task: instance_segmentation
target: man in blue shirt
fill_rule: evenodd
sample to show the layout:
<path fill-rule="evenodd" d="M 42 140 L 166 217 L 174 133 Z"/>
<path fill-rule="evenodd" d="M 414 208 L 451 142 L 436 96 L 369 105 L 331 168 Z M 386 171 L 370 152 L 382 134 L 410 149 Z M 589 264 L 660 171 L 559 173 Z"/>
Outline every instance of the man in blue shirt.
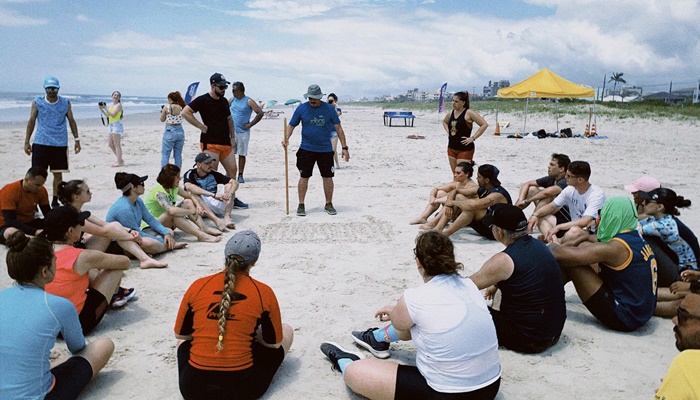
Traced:
<path fill-rule="evenodd" d="M 52 208 L 59 205 L 57 196 L 58 186 L 62 181 L 62 172 L 69 172 L 68 153 L 67 149 L 68 143 L 66 120 L 67 120 L 75 141 L 74 150 L 77 155 L 81 149 L 77 125 L 73 117 L 70 100 L 57 95 L 61 85 L 56 77 L 49 76 L 44 79 L 45 96 L 37 96 L 32 103 L 30 116 L 27 126 L 24 146 L 24 150 L 27 155 L 32 155 L 32 167 L 38 166 L 46 170 L 50 169 L 54 176 L 53 183 L 53 197 Z M 29 143 L 35 127 L 37 128 L 33 144 Z"/>
<path fill-rule="evenodd" d="M 245 167 L 249 140 L 250 138 L 250 129 L 262 119 L 264 114 L 260 106 L 252 99 L 245 95 L 245 87 L 243 83 L 237 81 L 232 84 L 233 97 L 229 102 L 232 119 L 233 119 L 236 142 L 233 153 L 239 156 L 238 165 L 238 175 L 237 179 L 238 183 L 245 183 L 243 176 Z M 257 114 L 251 122 L 250 118 L 253 111 Z"/>
<path fill-rule="evenodd" d="M 285 138 L 282 142 L 282 147 L 287 148 L 289 139 L 297 125 L 301 122 L 302 126 L 302 139 L 300 147 L 297 153 L 297 161 L 296 165 L 300 172 L 300 177 L 298 188 L 299 204 L 297 210 L 297 216 L 305 216 L 305 197 L 308 187 L 308 180 L 312 176 L 313 166 L 317 164 L 322 177 L 325 197 L 326 201 L 325 210 L 329 215 L 335 215 L 336 211 L 332 204 L 334 167 L 333 152 L 331 140 L 331 131 L 336 130 L 342 146 L 342 156 L 345 161 L 349 161 L 349 153 L 344 132 L 341 125 L 335 108 L 320 100 L 324 95 L 318 85 L 310 85 L 307 92 L 304 96 L 309 101 L 297 107 L 286 129 Z"/>

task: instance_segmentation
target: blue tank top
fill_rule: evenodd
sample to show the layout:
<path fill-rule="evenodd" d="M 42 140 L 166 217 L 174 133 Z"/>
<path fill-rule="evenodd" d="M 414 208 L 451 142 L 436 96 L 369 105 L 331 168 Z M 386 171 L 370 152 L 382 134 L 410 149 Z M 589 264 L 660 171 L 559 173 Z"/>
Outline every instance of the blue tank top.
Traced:
<path fill-rule="evenodd" d="M 63 147 L 68 146 L 67 126 L 66 115 L 68 111 L 69 102 L 66 98 L 59 96 L 56 103 L 50 103 L 46 101 L 45 96 L 35 96 L 35 104 L 38 112 L 37 117 L 37 126 L 34 141 L 34 143 L 48 146 Z"/>
<path fill-rule="evenodd" d="M 244 133 L 251 131 L 242 129 L 243 125 L 244 125 L 250 122 L 250 118 L 253 110 L 248 103 L 249 97 L 245 96 L 240 99 L 233 97 L 230 106 L 230 110 L 232 118 L 234 123 L 235 132 Z"/>
<path fill-rule="evenodd" d="M 566 319 L 565 295 L 560 267 L 549 249 L 540 241 L 527 235 L 517 239 L 503 251 L 514 261 L 514 269 L 512 275 L 507 279 L 496 284 L 502 293 L 501 310 L 506 315 L 515 323 L 520 333 L 527 337 L 537 340 L 546 340 L 559 336 L 562 330 Z"/>
<path fill-rule="evenodd" d="M 610 266 L 606 264 L 602 264 L 600 276 L 612 292 L 616 303 L 615 313 L 628 328 L 635 329 L 645 324 L 653 315 L 657 299 L 657 265 L 654 254 L 647 242 L 642 238 L 637 230 L 633 230 L 616 234 L 612 240 L 622 242 L 632 253 L 631 257 L 621 266 Z"/>

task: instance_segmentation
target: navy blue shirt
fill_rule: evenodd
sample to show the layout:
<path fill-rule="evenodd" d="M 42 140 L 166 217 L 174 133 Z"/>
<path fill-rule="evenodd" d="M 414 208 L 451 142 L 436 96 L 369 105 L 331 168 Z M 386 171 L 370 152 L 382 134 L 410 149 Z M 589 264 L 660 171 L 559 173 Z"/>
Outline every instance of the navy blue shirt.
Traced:
<path fill-rule="evenodd" d="M 301 121 L 302 125 L 302 139 L 300 149 L 315 152 L 332 152 L 331 133 L 335 131 L 334 124 L 340 124 L 340 120 L 334 107 L 322 101 L 320 106 L 314 108 L 307 102 L 297 107 L 289 123 L 290 126 L 296 127 Z"/>

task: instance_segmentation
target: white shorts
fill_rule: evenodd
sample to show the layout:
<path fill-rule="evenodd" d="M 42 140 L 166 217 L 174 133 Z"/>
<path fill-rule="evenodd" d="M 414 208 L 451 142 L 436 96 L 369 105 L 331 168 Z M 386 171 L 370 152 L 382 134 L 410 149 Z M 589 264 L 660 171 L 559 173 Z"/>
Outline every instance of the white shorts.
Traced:
<path fill-rule="evenodd" d="M 109 123 L 109 133 L 112 134 L 116 134 L 123 135 L 123 125 L 121 121 L 114 121 L 116 122 Z"/>
<path fill-rule="evenodd" d="M 202 199 L 209 207 L 218 217 L 224 217 L 226 210 L 226 202 L 224 202 L 209 196 L 201 196 Z"/>
<path fill-rule="evenodd" d="M 250 131 L 240 133 L 235 131 L 236 145 L 232 151 L 237 155 L 247 157 L 249 138 L 250 140 Z"/>

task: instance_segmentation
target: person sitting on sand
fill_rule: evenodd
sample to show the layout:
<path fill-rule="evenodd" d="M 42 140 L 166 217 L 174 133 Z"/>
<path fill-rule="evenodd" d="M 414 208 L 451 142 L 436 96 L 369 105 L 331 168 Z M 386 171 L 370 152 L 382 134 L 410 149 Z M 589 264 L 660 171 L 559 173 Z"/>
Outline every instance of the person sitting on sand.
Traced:
<path fill-rule="evenodd" d="M 454 177 L 453 181 L 433 188 L 430 193 L 427 206 L 419 217 L 410 222 L 411 225 L 422 224 L 421 228 L 426 229 L 432 228 L 440 220 L 443 210 L 434 220 L 434 224 L 429 224 L 428 218 L 433 213 L 438 210 L 440 204 L 436 202 L 436 199 L 448 196 L 451 191 L 456 190 L 461 191 L 469 197 L 475 196 L 479 186 L 471 179 L 473 172 L 473 162 L 461 162 L 454 168 Z"/>
<path fill-rule="evenodd" d="M 164 225 L 173 230 L 177 227 L 187 233 L 194 235 L 200 242 L 219 242 L 222 238 L 218 236 L 223 233 L 217 229 L 206 226 L 201 216 L 203 209 L 198 199 L 180 186 L 180 168 L 172 164 L 166 164 L 161 170 L 157 178 L 157 184 L 151 188 L 145 197 L 144 202 L 148 211 Z M 175 205 L 178 195 L 185 199 L 179 204 Z M 146 225 L 144 221 L 142 228 Z"/>
<path fill-rule="evenodd" d="M 651 247 L 655 255 L 658 269 L 658 283 L 659 287 L 670 287 L 673 283 L 681 280 L 678 267 L 679 261 L 677 254 L 667 245 L 661 237 L 642 233 L 643 237 Z M 645 213 L 644 199 L 639 194 L 643 192 L 650 192 L 661 187 L 659 180 L 653 177 L 645 175 L 639 178 L 632 184 L 624 186 L 624 189 L 632 194 L 634 202 L 637 207 L 640 222 L 648 217 Z M 696 236 L 691 229 L 675 216 L 672 217 L 677 227 L 680 238 L 684 240 L 692 249 L 696 259 L 700 258 L 700 244 Z"/>
<path fill-rule="evenodd" d="M 179 243 L 174 240 L 172 231 L 165 226 L 149 213 L 143 201 L 140 197 L 145 191 L 144 183 L 148 177 L 118 171 L 115 175 L 116 188 L 122 191 L 122 195 L 110 208 L 106 217 L 107 222 L 118 222 L 128 229 L 137 230 L 142 239 L 140 246 L 146 253 L 157 254 L 185 247 L 187 243 Z M 152 233 L 141 230 L 142 221 L 146 222 Z"/>
<path fill-rule="evenodd" d="M 639 196 L 644 199 L 644 212 L 648 217 L 639 221 L 643 235 L 660 237 L 664 242 L 675 254 L 678 261 L 676 274 L 680 279 L 680 273 L 687 269 L 698 270 L 698 264 L 696 256 L 692 248 L 679 234 L 678 225 L 673 217 L 681 214 L 677 209 L 691 206 L 691 201 L 677 195 L 672 189 L 660 188 L 649 192 L 640 192 Z M 658 292 L 658 301 L 654 315 L 669 318 L 673 317 L 680 302 L 690 288 L 690 283 L 677 281 L 668 286 L 660 286 Z"/>
<path fill-rule="evenodd" d="M 235 193 L 238 188 L 238 184 L 236 180 L 222 174 L 212 169 L 212 165 L 214 160 L 208 153 L 202 152 L 197 155 L 195 159 L 195 168 L 191 169 L 184 174 L 184 188 L 194 196 L 203 209 L 204 214 L 210 218 L 215 224 L 218 229 L 223 232 L 227 229 L 235 229 L 235 225 L 231 218 L 231 212 L 234 206 Z M 223 185 L 223 191 L 219 191 L 218 184 Z"/>
<path fill-rule="evenodd" d="M 637 212 L 632 200 L 622 197 L 612 197 L 607 199 L 600 213 L 597 231 L 597 242 L 584 241 L 577 245 L 562 245 L 555 243 L 550 243 L 550 249 L 562 269 L 565 281 L 572 280 L 576 290 L 584 305 L 604 325 L 614 330 L 626 332 L 633 331 L 642 326 L 653 316 L 657 295 L 656 262 L 653 252 L 637 229 Z"/>
<path fill-rule="evenodd" d="M 0 244 L 4 244 L 6 240 L 15 232 L 19 230 L 28 235 L 37 235 L 44 226 L 44 219 L 35 217 L 37 205 L 44 216 L 50 211 L 48 193 L 44 185 L 49 174 L 43 167 L 32 167 L 26 173 L 24 179 L 5 185 L 0 191 Z"/>
<path fill-rule="evenodd" d="M 8 275 L 18 283 L 0 292 L 0 332 L 0 368 L 2 375 L 0 382 L 0 399 L 75 399 L 82 390 L 107 363 L 114 350 L 114 344 L 109 338 L 93 338 L 90 343 L 86 343 L 75 307 L 65 298 L 46 293 L 45 288 L 55 277 L 57 270 L 52 243 L 43 238 L 29 238 L 22 232 L 16 231 L 7 240 L 8 250 L 6 259 Z M 72 356 L 51 367 L 51 352 L 59 332 Z"/>
<path fill-rule="evenodd" d="M 573 239 L 580 240 L 588 233 L 584 230 L 595 221 L 606 198 L 604 191 L 600 188 L 589 183 L 591 172 L 589 163 L 582 161 L 574 161 L 569 164 L 566 176 L 568 186 L 550 203 L 532 213 L 529 219 L 529 232 L 533 232 L 534 227 L 539 224 L 541 219 L 554 214 L 566 205 L 569 209 L 571 221 L 556 225 L 545 232 L 541 232 L 545 241 L 565 243 Z M 561 240 L 557 237 L 560 231 L 566 231 Z M 594 233 L 594 227 L 590 233 Z"/>
<path fill-rule="evenodd" d="M 118 253 L 120 249 L 114 249 L 114 243 L 122 248 L 125 253 L 134 257 L 139 260 L 141 269 L 166 267 L 168 264 L 154 259 L 144 252 L 140 246 L 143 240 L 138 230 L 126 228 L 116 221 L 108 223 L 91 213 L 81 230 L 89 235 L 83 237 L 73 246 L 111 253 Z M 86 182 L 82 180 L 73 180 L 66 182 L 60 182 L 58 192 L 61 203 L 74 209 L 79 212 L 84 211 L 83 206 L 92 200 L 92 193 Z"/>
<path fill-rule="evenodd" d="M 120 287 L 123 271 L 129 269 L 130 263 L 126 256 L 109 254 L 94 250 L 76 248 L 72 244 L 79 240 L 85 220 L 90 216 L 89 212 L 78 212 L 69 206 L 59 206 L 51 211 L 46 218 L 47 225 L 41 235 L 52 242 L 54 246 L 57 267 L 53 281 L 46 285 L 46 292 L 69 299 L 76 308 L 84 334 L 91 332 L 100 322 L 109 306 L 117 308 L 122 306 L 135 295 L 135 289 Z"/>
<path fill-rule="evenodd" d="M 383 328 L 372 328 L 365 331 L 353 331 L 351 335 L 356 344 L 366 349 L 378 358 L 389 358 L 390 343 L 401 340 L 412 340 L 416 348 L 416 366 L 411 366 L 368 358 L 363 358 L 362 354 L 350 351 L 332 342 L 321 343 L 321 351 L 343 375 L 344 381 L 353 392 L 370 399 L 435 399 L 449 398 L 492 399 L 497 395 L 500 385 L 501 368 L 498 351 L 498 342 L 493 322 L 480 292 L 470 279 L 461 277 L 458 272 L 464 266 L 455 261 L 453 244 L 444 234 L 428 230 L 417 238 L 414 253 L 417 270 L 425 283 L 419 287 L 405 290 L 395 306 L 384 306 L 374 316 L 391 323 Z"/>
<path fill-rule="evenodd" d="M 673 399 L 685 399 L 690 400 L 700 398 L 700 382 L 697 378 L 697 372 L 700 368 L 700 294 L 691 294 L 686 296 L 676 310 L 676 316 L 673 320 L 674 324 L 673 330 L 676 338 L 676 347 L 681 353 L 674 358 L 665 377 L 663 378 L 661 386 L 654 396 L 654 400 Z"/>
<path fill-rule="evenodd" d="M 533 213 L 536 213 L 560 194 L 567 186 L 566 172 L 571 161 L 568 155 L 553 153 L 547 169 L 548 175 L 539 179 L 528 181 L 522 184 L 518 199 L 514 204 L 524 210 L 531 204 L 535 203 L 535 209 Z M 545 217 L 539 218 L 538 225 L 539 232 L 547 232 L 556 225 L 567 223 L 571 221 L 571 217 L 569 211 L 568 206 L 564 205 L 553 214 Z M 560 231 L 556 233 L 559 237 L 563 236 L 564 232 Z"/>
<path fill-rule="evenodd" d="M 479 199 L 470 199 L 457 190 L 453 190 L 447 197 L 435 200 L 445 205 L 445 213 L 434 229 L 438 231 L 442 231 L 445 235 L 449 236 L 465 226 L 473 228 L 478 234 L 491 240 L 495 240 L 491 229 L 482 224 L 481 220 L 486 213 L 488 208 L 495 204 L 513 204 L 510 195 L 505 188 L 502 187 L 498 177 L 500 171 L 494 166 L 489 164 L 485 164 L 478 167 L 477 178 L 477 182 L 479 186 L 477 193 Z M 443 230 L 447 223 L 453 216 L 453 205 L 459 210 L 459 214 L 451 225 Z"/>
<path fill-rule="evenodd" d="M 179 343 L 177 350 L 180 392 L 185 399 L 241 398 L 252 399 L 261 397 L 267 390 L 276 372 L 293 342 L 293 327 L 282 323 L 279 305 L 272 288 L 252 278 L 249 273 L 259 259 L 261 244 L 259 237 L 252 231 L 242 231 L 235 234 L 225 245 L 225 269 L 215 274 L 198 279 L 189 287 L 182 300 L 174 328 L 175 336 L 184 342 Z"/>
<path fill-rule="evenodd" d="M 506 247 L 504 251 L 496 254 L 486 261 L 479 271 L 469 277 L 480 290 L 486 289 L 485 297 L 489 299 L 494 298 L 497 291 L 502 292 L 499 310 L 489 307 L 497 332 L 499 345 L 515 351 L 526 353 L 541 353 L 558 342 L 566 319 L 565 293 L 562 283 L 562 272 L 556 260 L 544 243 L 527 234 L 527 220 L 522 210 L 514 205 L 497 204 L 490 207 L 482 222 L 492 229 L 494 237 Z"/>

